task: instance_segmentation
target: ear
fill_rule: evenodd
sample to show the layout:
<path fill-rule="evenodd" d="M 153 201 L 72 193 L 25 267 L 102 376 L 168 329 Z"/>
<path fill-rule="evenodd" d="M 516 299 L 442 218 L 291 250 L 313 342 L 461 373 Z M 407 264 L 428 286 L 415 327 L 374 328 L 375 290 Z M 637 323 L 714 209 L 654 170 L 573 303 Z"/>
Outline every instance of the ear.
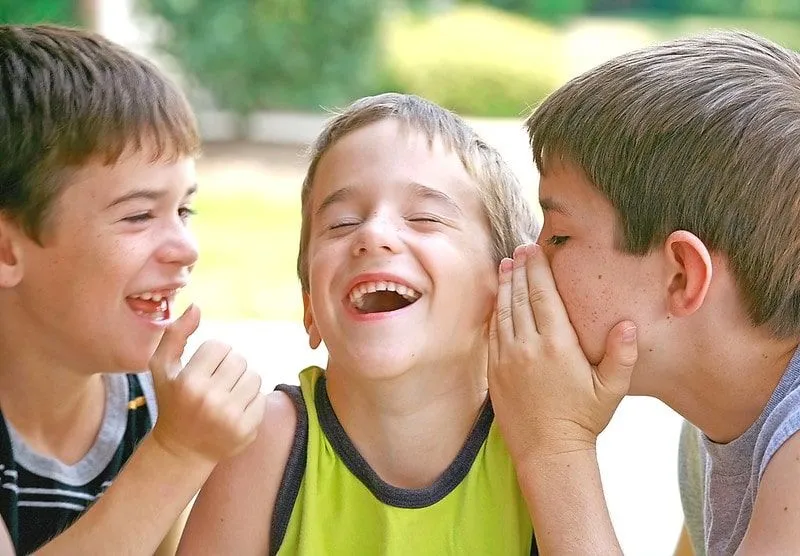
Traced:
<path fill-rule="evenodd" d="M 20 244 L 22 232 L 17 223 L 5 214 L 0 211 L 0 288 L 10 288 L 16 286 L 22 280 L 23 272 L 22 249 Z"/>
<path fill-rule="evenodd" d="M 668 301 L 670 313 L 678 317 L 689 316 L 699 309 L 706 298 L 712 277 L 712 262 L 710 254 L 704 243 L 696 236 L 690 232 L 679 230 L 670 234 L 665 242 L 664 247 L 670 274 L 668 284 Z"/>
<path fill-rule="evenodd" d="M 321 343 L 321 338 L 314 322 L 313 313 L 311 305 L 310 295 L 306 292 L 303 292 L 304 319 L 304 325 L 309 338 L 309 345 L 312 349 L 316 349 Z"/>

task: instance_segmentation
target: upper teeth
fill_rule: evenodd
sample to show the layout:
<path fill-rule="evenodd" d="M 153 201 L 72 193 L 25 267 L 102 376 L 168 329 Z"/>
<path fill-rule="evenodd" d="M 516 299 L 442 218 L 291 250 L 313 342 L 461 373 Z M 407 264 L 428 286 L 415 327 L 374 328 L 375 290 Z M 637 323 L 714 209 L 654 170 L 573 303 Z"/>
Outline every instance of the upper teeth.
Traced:
<path fill-rule="evenodd" d="M 168 296 L 161 293 L 148 292 L 144 292 L 144 293 L 132 295 L 131 298 L 137 298 L 145 300 L 151 300 L 156 302 L 160 302 Z"/>
<path fill-rule="evenodd" d="M 372 293 L 382 291 L 393 291 L 410 301 L 417 299 L 421 294 L 407 286 L 390 281 L 375 281 L 373 282 L 364 282 L 359 284 L 353 288 L 349 295 L 350 301 L 356 305 L 360 305 L 363 296 L 368 293 Z"/>

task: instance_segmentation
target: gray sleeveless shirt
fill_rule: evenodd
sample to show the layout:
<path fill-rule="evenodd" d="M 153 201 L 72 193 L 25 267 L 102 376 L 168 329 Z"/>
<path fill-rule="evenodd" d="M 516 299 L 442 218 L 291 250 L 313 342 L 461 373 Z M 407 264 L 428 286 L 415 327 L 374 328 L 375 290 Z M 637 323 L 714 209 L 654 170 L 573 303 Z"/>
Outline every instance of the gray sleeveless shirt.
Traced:
<path fill-rule="evenodd" d="M 800 349 L 798 349 L 760 416 L 740 437 L 726 444 L 718 444 L 711 441 L 688 423 L 683 427 L 679 452 L 679 481 L 687 528 L 698 554 L 721 555 L 733 554 L 741 542 L 748 526 L 761 478 L 772 457 L 789 438 L 800 429 Z"/>

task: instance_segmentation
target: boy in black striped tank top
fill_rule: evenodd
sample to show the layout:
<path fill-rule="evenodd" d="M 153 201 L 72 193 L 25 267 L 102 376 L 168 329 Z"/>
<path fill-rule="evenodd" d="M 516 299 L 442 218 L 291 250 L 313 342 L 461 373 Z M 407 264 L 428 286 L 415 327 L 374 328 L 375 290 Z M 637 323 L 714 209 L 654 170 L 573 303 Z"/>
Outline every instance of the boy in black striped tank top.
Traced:
<path fill-rule="evenodd" d="M 263 411 L 259 376 L 246 370 L 246 362 L 221 343 L 207 342 L 182 370 L 180 360 L 186 340 L 199 324 L 199 311 L 193 307 L 173 323 L 172 306 L 175 293 L 186 283 L 198 254 L 187 224 L 195 191 L 194 160 L 200 146 L 193 116 L 181 92 L 148 62 L 97 35 L 58 27 L 1 25 L 0 34 L 0 354 L 0 554 L 152 554 L 218 461 L 252 442 Z"/>

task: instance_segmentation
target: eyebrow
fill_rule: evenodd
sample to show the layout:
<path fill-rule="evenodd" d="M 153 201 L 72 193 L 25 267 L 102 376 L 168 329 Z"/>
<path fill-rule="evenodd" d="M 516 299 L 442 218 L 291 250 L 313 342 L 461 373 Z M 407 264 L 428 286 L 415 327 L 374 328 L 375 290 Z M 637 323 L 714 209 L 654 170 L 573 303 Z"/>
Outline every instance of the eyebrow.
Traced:
<path fill-rule="evenodd" d="M 349 187 L 344 187 L 337 190 L 325 197 L 317 209 L 314 213 L 315 218 L 331 206 L 338 203 L 343 202 L 351 198 L 354 194 L 353 188 Z"/>
<path fill-rule="evenodd" d="M 420 198 L 433 200 L 443 202 L 455 211 L 460 215 L 464 215 L 457 202 L 451 197 L 445 193 L 439 190 L 413 181 L 410 185 L 414 195 Z"/>
<path fill-rule="evenodd" d="M 167 195 L 167 191 L 163 189 L 159 190 L 149 189 L 137 189 L 115 199 L 106 207 L 107 209 L 132 200 L 142 199 L 149 200 L 158 200 Z M 196 193 L 198 188 L 197 184 L 193 184 L 184 194 L 184 198 L 191 196 Z"/>
<path fill-rule="evenodd" d="M 562 203 L 554 199 L 547 197 L 540 200 L 540 205 L 544 213 L 551 212 L 556 212 L 562 214 L 566 216 L 571 216 L 571 211 Z"/>

